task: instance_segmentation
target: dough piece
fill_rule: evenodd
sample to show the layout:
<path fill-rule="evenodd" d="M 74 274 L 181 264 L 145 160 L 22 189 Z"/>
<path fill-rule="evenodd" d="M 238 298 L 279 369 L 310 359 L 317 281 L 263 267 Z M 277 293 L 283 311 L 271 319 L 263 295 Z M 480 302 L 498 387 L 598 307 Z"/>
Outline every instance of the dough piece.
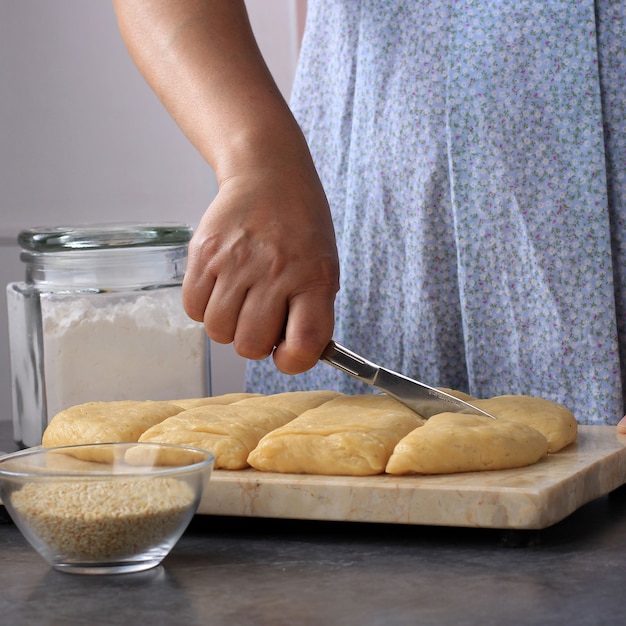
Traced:
<path fill-rule="evenodd" d="M 392 474 L 440 474 L 516 468 L 534 464 L 547 454 L 548 444 L 545 437 L 537 430 L 522 423 L 508 420 L 494 420 L 486 416 L 452 413 L 441 413 L 430 418 L 424 426 L 411 432 L 397 444 L 386 466 L 386 472 Z"/>
<path fill-rule="evenodd" d="M 292 421 L 266 435 L 248 457 L 248 464 L 259 470 L 272 472 L 362 476 L 382 473 L 395 444 L 406 434 L 424 423 L 423 418 L 392 398 L 382 395 L 367 394 L 354 396 L 340 396 L 304 413 Z"/>
<path fill-rule="evenodd" d="M 339 394 L 329 391 L 309 391 L 307 392 L 291 392 L 250 398 L 227 405 L 208 405 L 190 409 L 164 421 L 149 429 L 140 437 L 140 441 L 147 441 L 188 445 L 209 450 L 215 457 L 214 468 L 219 469 L 239 470 L 248 467 L 247 457 L 264 435 L 292 420 L 308 408 L 318 406 Z M 162 457 L 159 462 L 173 462 Z"/>
<path fill-rule="evenodd" d="M 238 392 L 234 393 L 224 394 L 223 395 L 197 398 L 188 398 L 168 401 L 179 406 L 185 410 L 202 406 L 214 404 L 221 404 L 219 405 L 229 404 L 250 398 L 260 396 L 263 394 L 257 394 Z"/>
<path fill-rule="evenodd" d="M 207 405 L 187 410 L 160 423 L 144 432 L 139 439 L 140 442 L 158 442 L 192 446 L 208 450 L 215 456 L 214 468 L 237 470 L 247 467 L 247 456 L 264 434 L 297 417 L 294 413 L 285 409 L 267 407 L 264 411 L 252 406 L 239 406 L 235 403 L 228 405 Z M 164 458 L 159 461 L 166 464 L 172 462 Z"/>
<path fill-rule="evenodd" d="M 525 424 L 534 428 L 543 434 L 548 442 L 548 453 L 554 453 L 576 441 L 578 430 L 577 422 L 574 416 L 566 407 L 551 401 L 535 397 L 519 395 L 504 395 L 488 399 L 475 401 L 476 406 L 485 410 L 501 420 L 513 421 Z"/>
<path fill-rule="evenodd" d="M 142 401 L 124 400 L 126 401 L 92 402 L 72 406 L 56 414 L 47 426 L 42 438 L 43 447 L 49 447 L 90 443 L 119 442 L 136 442 L 144 431 L 167 418 L 180 413 L 183 409 L 173 403 L 162 401 Z"/>

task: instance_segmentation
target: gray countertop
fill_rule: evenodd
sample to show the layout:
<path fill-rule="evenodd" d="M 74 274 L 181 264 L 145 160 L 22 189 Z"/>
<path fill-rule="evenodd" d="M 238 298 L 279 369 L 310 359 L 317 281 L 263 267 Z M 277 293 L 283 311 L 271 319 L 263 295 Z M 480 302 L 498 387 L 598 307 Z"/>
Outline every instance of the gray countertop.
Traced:
<path fill-rule="evenodd" d="M 191 626 L 208 624 L 259 625 L 442 625 L 561 624 L 608 625 L 623 623 L 626 612 L 626 487 L 586 505 L 556 526 L 539 531 L 504 531 L 479 529 L 252 519 L 197 516 L 161 567 L 146 572 L 115 576 L 79 576 L 52 571 L 28 545 L 4 513 L 0 512 L 0 623 L 9 625 L 80 624 L 167 624 Z M 10 423 L 0 421 L 0 450 L 10 448 Z"/>

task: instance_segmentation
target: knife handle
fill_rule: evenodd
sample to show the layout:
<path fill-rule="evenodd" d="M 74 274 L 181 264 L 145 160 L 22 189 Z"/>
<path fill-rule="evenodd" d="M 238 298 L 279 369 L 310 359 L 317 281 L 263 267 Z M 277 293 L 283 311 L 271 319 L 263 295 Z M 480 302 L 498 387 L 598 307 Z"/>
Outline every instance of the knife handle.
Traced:
<path fill-rule="evenodd" d="M 379 370 L 378 366 L 353 352 L 333 340 L 331 340 L 320 357 L 321 360 L 331 365 L 349 375 L 370 385 L 374 383 L 377 374 Z"/>

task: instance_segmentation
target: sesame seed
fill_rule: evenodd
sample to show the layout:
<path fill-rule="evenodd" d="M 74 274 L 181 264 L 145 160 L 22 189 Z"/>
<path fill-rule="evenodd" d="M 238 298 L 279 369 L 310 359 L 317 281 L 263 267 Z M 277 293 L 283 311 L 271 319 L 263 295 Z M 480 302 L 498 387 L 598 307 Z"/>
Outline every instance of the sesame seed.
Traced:
<path fill-rule="evenodd" d="M 107 480 L 73 481 L 60 484 L 28 483 L 11 495 L 12 505 L 30 531 L 53 552 L 67 559 L 88 561 L 117 559 L 147 551 L 159 545 L 179 529 L 195 500 L 195 494 L 187 483 L 170 477 L 132 480 Z"/>

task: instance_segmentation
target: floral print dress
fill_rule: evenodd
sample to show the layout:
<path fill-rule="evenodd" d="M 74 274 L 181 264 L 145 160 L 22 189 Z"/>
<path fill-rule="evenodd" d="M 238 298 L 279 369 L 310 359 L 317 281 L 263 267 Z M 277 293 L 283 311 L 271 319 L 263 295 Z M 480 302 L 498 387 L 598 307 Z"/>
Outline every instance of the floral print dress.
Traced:
<path fill-rule="evenodd" d="M 543 0 L 311 0 L 291 106 L 305 133 L 333 211 L 341 265 L 341 289 L 337 299 L 335 339 L 364 356 L 429 384 L 466 391 L 479 398 L 511 393 L 533 395 L 561 402 L 573 410 L 580 423 L 616 423 L 623 415 L 626 365 L 626 0 Z M 300 389 L 326 388 L 351 393 L 367 391 L 359 382 L 323 363 L 299 376 L 279 374 L 270 359 L 248 364 L 247 390 L 268 393 Z"/>

